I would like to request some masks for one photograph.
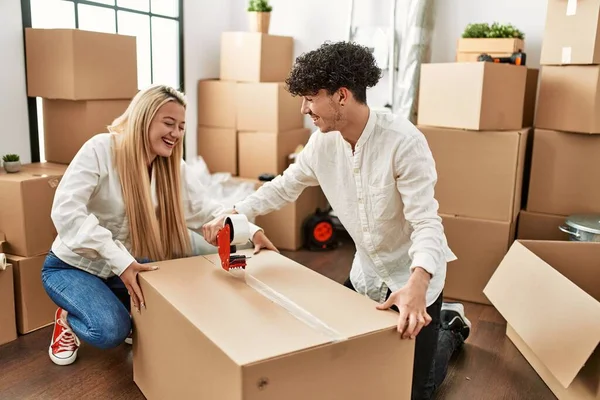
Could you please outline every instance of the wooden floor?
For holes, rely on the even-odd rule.
[[[47,352],[52,328],[45,328],[22,337],[15,341],[0,347],[0,399],[62,399],[143,399],[144,397],[132,381],[132,359],[131,346],[124,344],[110,351],[100,351],[84,344],[80,349],[78,360],[73,365],[65,367],[55,366],[48,358]],[[472,333],[465,346],[452,362],[445,382],[439,390],[437,399],[458,400],[519,400],[555,399],[552,393],[511,343],[505,336],[505,320],[491,307],[473,304],[466,304],[467,315],[473,323]],[[304,251],[283,254],[338,282],[343,282],[348,275],[355,248],[351,243],[346,243],[340,248],[331,252],[315,253]]]

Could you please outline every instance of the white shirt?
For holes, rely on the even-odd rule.
[[[60,259],[68,264],[104,278],[121,274],[135,259],[131,254],[129,228],[118,173],[114,165],[112,154],[112,134],[105,133],[94,136],[84,144],[68,167],[55,193],[51,215],[58,233],[51,249]],[[226,211],[222,206],[210,199],[204,188],[186,163],[182,161],[181,170],[183,207],[188,228],[194,230],[201,228],[204,224]],[[156,207],[155,180],[151,179],[151,186],[153,201]],[[256,225],[250,224],[250,238],[260,229]]]
[[[296,160],[284,173],[235,206],[237,211],[251,217],[268,213],[296,200],[306,187],[320,185],[334,211],[354,241],[357,249],[350,274],[351,281],[356,290],[381,303],[386,297],[388,288],[395,291],[405,286],[414,267],[421,267],[432,275],[426,297],[427,306],[431,305],[440,295],[444,287],[447,262],[457,259],[448,246],[441,220],[438,214],[438,203],[434,197],[434,188],[437,178],[434,161],[424,135],[409,121],[391,114],[378,114],[371,110],[367,124],[356,145],[354,155],[350,144],[337,132],[324,133],[316,131]]]

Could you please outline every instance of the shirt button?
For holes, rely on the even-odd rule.
[[[354,171],[355,174],[358,174],[359,173],[359,169],[357,168],[355,168]]]
[[[367,227],[363,227],[363,232],[368,232],[368,228]]]

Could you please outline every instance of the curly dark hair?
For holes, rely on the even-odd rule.
[[[343,86],[351,91],[358,102],[366,104],[366,89],[377,84],[382,75],[382,71],[377,65],[372,53],[367,47],[355,43],[343,42],[326,42],[317,49],[303,54],[298,57],[286,81],[287,89],[293,96],[300,96],[315,95],[319,90],[324,89],[331,95]]]

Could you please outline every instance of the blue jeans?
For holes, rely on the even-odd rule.
[[[56,304],[67,312],[67,321],[74,332],[80,339],[93,346],[104,349],[112,348],[122,344],[131,331],[130,299],[127,289],[119,277],[115,276],[108,279],[102,279],[94,275],[69,265],[58,258],[53,252],[49,252],[42,269],[42,280],[44,288],[49,296]]]

